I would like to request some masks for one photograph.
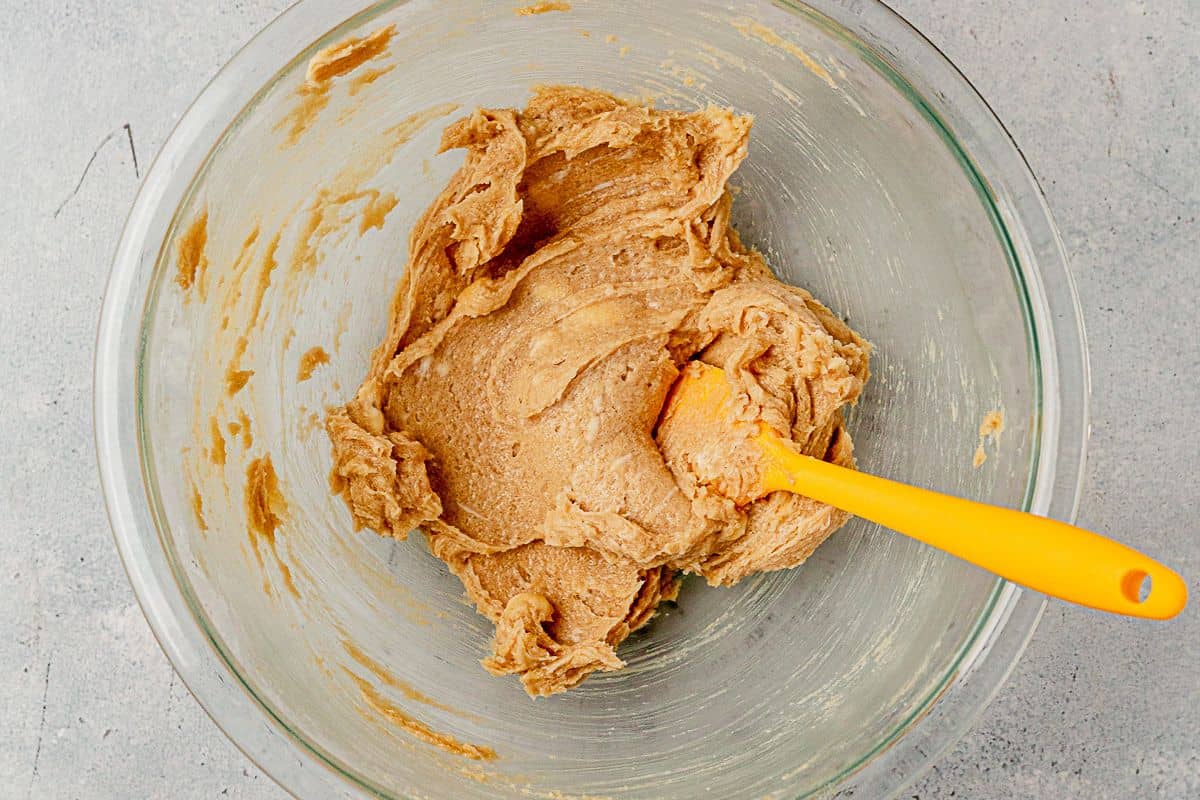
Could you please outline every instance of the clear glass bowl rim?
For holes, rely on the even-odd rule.
[[[378,794],[329,763],[272,714],[229,668],[192,612],[168,562],[145,487],[138,432],[137,358],[142,346],[142,320],[152,276],[176,209],[185,200],[193,179],[225,131],[271,78],[301,56],[296,53],[330,33],[329,9],[318,0],[300,0],[250,40],[212,79],[180,120],[153,162],[125,224],[103,301],[96,352],[94,388],[94,424],[101,480],[111,525],[121,557],[147,621],[175,670],[219,728],[256,764],[289,792],[303,797],[364,797]],[[1031,511],[1073,521],[1078,506],[1086,449],[1090,384],[1082,316],[1060,236],[1025,157],[988,104],[950,60],[907,21],[879,0],[813,0],[820,10],[783,0],[783,4],[817,22],[833,23],[857,32],[879,62],[906,81],[906,90],[970,157],[987,156],[983,169],[971,160],[1002,219],[997,222],[1023,257],[1017,259],[1018,280],[1024,285],[1042,381],[1039,453],[1025,506]],[[992,605],[941,692],[843,775],[811,794],[886,797],[899,793],[970,728],[1014,667],[1034,631],[1046,602],[1043,597],[1000,581]],[[370,17],[393,4],[361,2],[339,9],[332,28],[340,28],[345,19]]]

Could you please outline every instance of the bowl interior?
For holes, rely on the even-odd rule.
[[[338,27],[291,62],[224,134],[195,180],[163,247],[145,315],[138,376],[144,472],[161,539],[194,613],[231,669],[266,712],[349,783],[384,796],[796,797],[835,783],[896,739],[947,685],[995,600],[995,578],[860,520],[849,523],[799,569],[758,576],[727,590],[685,580],[680,599],[621,647],[627,670],[594,677],[566,695],[531,701],[513,680],[489,677],[477,663],[488,651],[492,626],[465,603],[460,586],[416,535],[403,543],[352,530],[348,513],[328,489],[329,452],[321,421],[325,407],[350,397],[385,326],[390,295],[404,267],[407,231],[460,162],[458,153],[436,154],[441,127],[476,106],[522,106],[535,83],[578,83],[676,108],[724,104],[755,116],[749,157],[736,176],[735,220],[744,240],[760,249],[781,278],[809,289],[874,343],[873,379],[850,420],[861,469],[1001,505],[1024,506],[1037,460],[1040,385],[1026,297],[998,215],[962,152],[915,94],[847,32],[814,14],[754,2],[734,11],[719,3],[577,3],[569,10],[520,16],[507,4],[409,3],[380,6]],[[305,117],[297,90],[315,49],[395,24],[388,49],[331,85],[326,104]],[[279,478],[281,524],[272,538],[249,532],[245,499],[249,470],[268,456]],[[185,292],[178,284],[179,244],[203,217],[206,238],[198,283]],[[973,468],[981,418],[997,408],[1006,415],[1003,436]],[[495,749],[497,759],[477,762],[429,742],[436,735]],[[330,359],[298,381],[304,355],[319,347]]]

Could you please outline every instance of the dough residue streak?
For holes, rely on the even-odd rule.
[[[342,639],[343,648],[352,659],[375,676],[385,685],[402,693],[407,699],[451,713],[463,716],[467,716],[460,711],[437,700],[421,692],[397,677],[389,670],[377,661],[373,659],[350,641]]]
[[[297,101],[292,110],[276,125],[276,129],[286,129],[285,148],[297,143],[329,102],[334,79],[348,74],[367,62],[377,58],[384,54],[395,31],[395,25],[388,25],[363,37],[353,37],[319,51],[310,59],[305,80],[296,90]]]
[[[563,12],[570,11],[572,7],[569,2],[546,0],[514,9],[514,12],[519,16],[530,16],[542,14],[550,12]]]
[[[351,96],[355,96],[363,89],[373,83],[381,77],[389,73],[395,69],[396,64],[390,64],[383,67],[363,70],[352,78],[350,82],[348,91]]]
[[[251,461],[247,467],[244,500],[248,530],[255,555],[260,568],[265,569],[263,554],[264,549],[271,555],[278,568],[287,591],[295,597],[300,597],[289,567],[278,553],[277,534],[286,517],[287,507],[279,487],[279,481],[269,454]],[[270,593],[270,584],[264,571],[264,590]]]
[[[814,75],[819,78],[831,88],[836,90],[838,86],[826,68],[820,64],[798,45],[784,38],[771,28],[749,18],[740,18],[729,21],[731,25],[747,38],[755,38],[772,47],[778,48],[796,58]]]
[[[212,463],[217,466],[224,466],[226,462],[226,443],[221,431],[219,423],[216,417],[210,417],[210,445],[209,456]]]
[[[237,419],[240,429],[241,442],[243,450],[249,450],[253,442],[253,434],[250,421],[244,409],[239,409]]]
[[[191,500],[191,505],[195,521],[200,531],[204,532],[208,530],[208,526],[203,513],[203,498],[193,481],[190,486]]]
[[[384,719],[418,739],[452,754],[474,760],[489,761],[498,759],[496,751],[490,747],[463,742],[448,734],[435,731],[427,724],[417,719],[383,697],[371,683],[347,670],[347,673],[359,690],[360,694],[369,707]]]
[[[303,382],[309,380],[318,367],[329,362],[330,358],[327,352],[321,346],[314,346],[304,353],[300,358],[297,375],[297,382]]]
[[[988,460],[985,445],[989,441],[998,448],[1000,437],[1004,429],[1004,414],[1002,408],[987,413],[982,420],[978,430],[978,443],[972,459],[972,467],[978,469]]]
[[[208,262],[206,253],[208,212],[207,207],[191,222],[176,242],[177,271],[176,282],[184,291],[189,290],[196,285],[202,300],[206,298],[206,273]]]

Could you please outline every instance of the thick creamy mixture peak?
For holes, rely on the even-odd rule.
[[[868,375],[868,344],[807,292],[776,280],[761,255],[744,247],[730,224],[729,178],[746,155],[751,121],[721,107],[686,113],[633,105],[601,92],[571,87],[538,89],[525,109],[480,109],[446,128],[441,147],[466,149],[466,162],[410,232],[407,264],[392,301],[390,325],[354,398],[326,419],[333,450],[333,485],[348,504],[356,525],[399,538],[418,527],[496,628],[494,651],[483,663],[494,674],[517,673],[531,695],[566,690],[594,671],[621,668],[617,645],[677,592],[679,573],[697,573],[715,585],[730,585],[752,573],[799,565],[846,518],[843,513],[805,498],[779,493],[740,507],[699,482],[684,450],[656,440],[656,423],[671,385],[686,362],[695,358],[722,367],[733,384],[738,416],[766,421],[806,453],[849,466],[854,458],[840,409],[856,400]]]

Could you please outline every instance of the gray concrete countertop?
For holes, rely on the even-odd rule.
[[[101,295],[118,234],[147,164],[191,99],[236,49],[287,5],[287,0],[28,3],[0,0],[0,332],[4,341],[0,370],[0,588],[0,710],[0,798],[279,798],[285,795],[228,742],[179,683],[141,617],[111,541],[96,474],[90,416],[92,346]],[[1200,4],[1193,0],[1078,0],[1066,4],[1044,0],[895,0],[894,5],[959,65],[1004,120],[1041,181],[1067,244],[1087,324],[1094,377],[1093,430],[1080,522],[1136,544],[1190,576],[1193,596],[1200,596],[1199,489],[1190,469],[1199,451],[1200,295],[1196,262],[1200,242]],[[1200,798],[1200,614],[1195,605],[1173,623],[1148,625],[1051,603],[1023,661],[971,733],[903,796],[915,798]]]

